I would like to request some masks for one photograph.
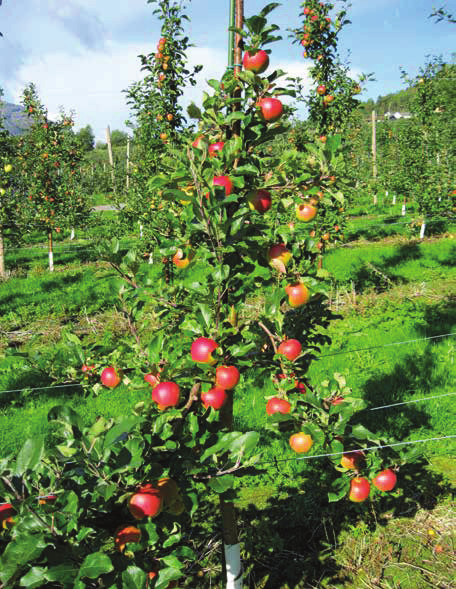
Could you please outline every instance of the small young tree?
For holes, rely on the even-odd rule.
[[[22,179],[22,189],[27,197],[28,205],[27,209],[29,224],[40,227],[47,233],[49,249],[49,270],[53,271],[53,232],[61,232],[63,228],[70,229],[86,222],[90,209],[87,198],[78,191],[82,151],[79,142],[72,131],[73,121],[72,117],[62,112],[58,121],[50,121],[45,107],[40,103],[35,86],[32,84],[24,90],[23,101],[26,113],[33,122],[28,131],[19,141]]]

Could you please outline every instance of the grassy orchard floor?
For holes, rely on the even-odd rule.
[[[456,483],[455,441],[423,444],[424,461],[413,470],[401,469],[402,498],[385,499],[376,509],[349,504],[326,504],[326,490],[319,482],[319,472],[327,466],[323,460],[297,461],[285,439],[272,439],[264,430],[265,416],[263,395],[273,391],[266,388],[259,393],[237,387],[235,401],[235,427],[263,431],[261,441],[262,460],[283,458],[292,460],[266,466],[259,475],[240,478],[240,527],[249,587],[272,589],[327,587],[333,589],[450,587],[454,560],[454,507],[449,500],[447,485]],[[335,372],[344,372],[353,391],[374,406],[456,391],[456,337],[330,356],[335,353],[456,331],[456,300],[455,239],[447,238],[415,244],[396,238],[331,251],[325,259],[325,267],[333,273],[332,306],[345,316],[331,325],[333,343],[311,367],[310,380],[317,383]],[[0,346],[38,354],[43,361],[66,356],[67,351],[58,347],[63,330],[75,330],[87,345],[104,333],[103,346],[112,350],[123,327],[111,310],[113,298],[103,278],[109,273],[107,267],[75,254],[51,276],[39,266],[0,285]],[[104,389],[97,397],[84,398],[78,388],[4,395],[0,417],[0,455],[16,452],[26,437],[50,434],[46,418],[49,408],[64,402],[77,410],[89,424],[99,415],[122,415],[140,400],[149,398],[149,388],[135,390],[122,385],[113,391]],[[455,418],[454,396],[365,414],[362,422],[381,435],[387,433],[400,441],[454,434]],[[0,390],[50,384],[54,375],[40,372],[40,361],[21,369],[10,356],[5,360],[0,353]],[[417,491],[416,477],[424,486],[425,492]],[[31,339],[27,331],[46,332]],[[20,305],[13,298],[20,292]]]

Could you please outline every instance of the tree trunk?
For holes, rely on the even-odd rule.
[[[53,250],[52,230],[50,230],[48,234],[48,251],[49,267],[49,271],[52,272],[54,271]]]
[[[4,256],[4,246],[3,231],[3,227],[4,226],[0,225],[0,279],[6,279],[5,261]]]

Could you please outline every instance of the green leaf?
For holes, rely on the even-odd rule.
[[[44,452],[44,440],[40,437],[26,440],[18,455],[16,462],[16,469],[15,471],[17,475],[23,475],[26,471],[35,469],[40,462]]]
[[[184,565],[177,557],[173,555],[169,555],[159,559],[169,567],[171,567],[175,569],[180,569],[184,567]]]
[[[187,108],[187,112],[190,118],[192,119],[196,119],[201,120],[202,118],[202,114],[200,109],[193,103],[191,103]]]
[[[378,439],[376,439],[374,434],[367,429],[367,428],[360,424],[353,426],[351,433],[352,436],[358,439],[363,440],[369,439],[378,443],[380,443]]]
[[[81,566],[79,572],[79,578],[86,577],[93,579],[97,578],[101,575],[111,572],[114,568],[112,563],[109,557],[105,554],[100,552],[96,552],[91,554],[86,557]]]
[[[47,417],[48,421],[61,421],[82,430],[83,426],[83,422],[78,414],[68,406],[60,405],[52,408],[49,412]]]
[[[232,488],[234,484],[235,477],[231,475],[226,475],[214,478],[209,481],[209,485],[215,492],[220,494]]]
[[[122,587],[126,589],[141,589],[145,586],[146,582],[146,573],[139,568],[135,566],[129,566],[122,574]]]
[[[126,417],[119,423],[114,426],[107,434],[104,443],[104,448],[107,448],[112,445],[118,442],[126,439],[128,435],[135,427],[137,425],[143,421],[143,417],[137,416],[132,415],[127,417]]]
[[[328,502],[336,502],[346,496],[349,490],[350,486],[350,480],[346,477],[341,477],[332,482],[332,487],[333,491],[328,492]]]
[[[211,310],[208,304],[200,302],[197,302],[197,306],[199,309],[201,313],[201,315],[207,328],[209,328],[213,325],[212,318]]]
[[[14,575],[27,563],[34,561],[41,553],[48,544],[45,541],[43,536],[35,534],[31,535],[26,534],[22,534],[17,536],[14,540],[9,542],[0,558],[0,581],[6,585],[13,575]]]
[[[170,535],[163,544],[163,548],[166,548],[171,546],[177,543],[181,540],[183,534],[179,533],[178,533]]]
[[[41,587],[45,584],[44,582],[49,580],[47,576],[47,568],[37,567],[32,567],[27,574],[22,577],[20,581],[20,587],[28,587],[29,589],[33,589],[36,587]]]

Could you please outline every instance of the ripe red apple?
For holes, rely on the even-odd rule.
[[[108,366],[102,371],[101,376],[101,380],[102,384],[110,388],[115,388],[121,382],[122,378],[122,371],[117,371],[113,366]]]
[[[138,527],[132,526],[121,527],[116,530],[114,538],[115,549],[121,552],[125,549],[126,544],[129,543],[139,542],[141,538],[141,532]]]
[[[152,387],[154,387],[159,384],[160,380],[158,375],[153,373],[149,373],[144,376],[144,380],[149,383]]]
[[[128,504],[129,511],[135,519],[142,519],[145,517],[155,517],[161,512],[162,506],[162,498],[160,490],[151,486],[145,490],[141,490],[130,497]]]
[[[182,269],[187,267],[190,263],[194,256],[194,253],[190,251],[188,254],[187,258],[184,258],[184,253],[182,249],[178,248],[172,259],[173,262],[177,267]],[[187,203],[191,201],[181,201],[182,204],[189,204]]]
[[[257,103],[260,108],[260,113],[263,120],[267,122],[275,122],[282,116],[283,112],[283,106],[280,100],[272,97],[264,97]]]
[[[180,391],[179,387],[176,383],[172,382],[160,382],[152,391],[152,400],[158,404],[158,408],[161,410],[178,405],[180,398]]]
[[[240,378],[240,374],[238,369],[234,366],[227,366],[221,365],[216,368],[216,375],[215,382],[216,386],[221,388],[225,390],[230,390],[234,388],[238,383]]]
[[[294,339],[284,340],[279,346],[278,349],[278,354],[284,355],[288,360],[293,361],[301,354],[302,350],[302,345],[298,340]]]
[[[213,185],[216,186],[221,186],[225,188],[225,196],[229,196],[232,193],[233,189],[233,184],[231,180],[228,176],[215,176],[213,179]]]
[[[298,453],[304,453],[309,451],[313,444],[313,441],[310,435],[306,434],[303,431],[298,433],[294,434],[290,437],[289,442],[290,445],[293,450]]]
[[[323,135],[319,137],[320,141],[324,143],[327,141],[327,137]]]
[[[225,404],[228,399],[228,397],[224,389],[220,387],[214,387],[208,391],[201,394],[201,399],[205,408],[211,407],[218,410]]]
[[[212,357],[212,353],[217,347],[218,349],[218,344],[213,340],[208,338],[200,337],[193,342],[191,348],[191,357],[194,362],[212,364],[216,363],[216,359]]]
[[[324,103],[327,104],[331,103],[334,99],[334,96],[332,95],[326,95],[323,100],[324,100]]]
[[[287,400],[276,397],[273,397],[267,401],[266,408],[266,413],[270,416],[276,413],[287,414],[291,411],[291,405]]]
[[[351,480],[349,496],[349,499],[354,502],[362,502],[368,498],[370,491],[370,485],[369,481],[365,478],[361,477],[356,477]]]
[[[213,144],[209,145],[208,152],[210,156],[211,157],[212,157],[216,156],[218,152],[222,151],[225,143],[220,141]]]
[[[300,283],[296,283],[285,286],[285,290],[288,296],[288,302],[291,307],[296,308],[308,302],[310,295],[308,288],[304,284]]]
[[[301,221],[308,222],[314,219],[317,214],[318,210],[314,205],[305,203],[303,203],[296,206],[296,215],[297,219]]]
[[[244,53],[243,60],[243,65],[245,70],[250,71],[256,74],[260,74],[264,72],[267,68],[269,64],[269,57],[265,50],[258,49],[251,52],[247,51]]]
[[[390,469],[386,469],[377,474],[375,478],[372,481],[372,482],[376,488],[382,491],[390,491],[396,486],[397,480],[396,474]]]
[[[361,462],[364,460],[364,454],[360,451],[350,451],[352,452],[347,452],[342,455],[341,460],[341,464],[344,468],[356,470]]]
[[[295,384],[296,392],[303,394],[307,393],[306,392],[306,386],[305,384],[300,382],[297,380],[296,379]]]
[[[6,524],[11,523],[13,522],[12,518],[15,513],[16,513],[11,503],[5,503],[2,505],[0,505],[0,527],[5,527]]]
[[[320,95],[324,95],[326,91],[326,86],[324,85],[319,85],[317,88],[317,93]]]
[[[250,208],[257,211],[261,213],[265,212],[271,208],[272,202],[271,194],[267,190],[262,189],[255,191],[251,192],[247,197],[249,204]]]

